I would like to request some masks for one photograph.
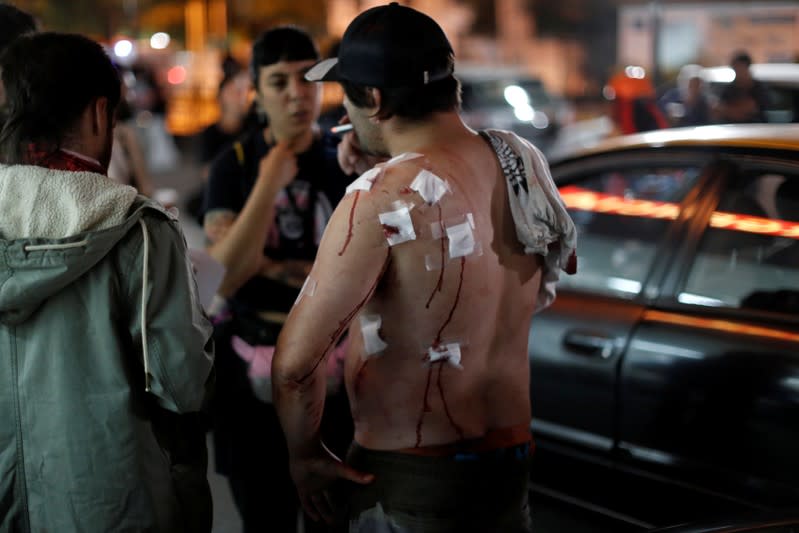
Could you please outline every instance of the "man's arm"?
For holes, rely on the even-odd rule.
[[[304,506],[312,517],[328,517],[329,509],[325,504],[324,488],[338,476],[362,483],[369,482],[371,478],[347,468],[324,449],[320,439],[319,428],[325,400],[325,357],[360,310],[369,300],[388,266],[391,254],[378,218],[388,195],[374,190],[353,192],[343,199],[335,211],[326,230],[305,290],[291,312],[278,340],[272,370],[275,402],[288,444],[292,474]],[[308,287],[315,287],[311,295]]]
[[[211,256],[226,267],[225,275],[218,291],[222,296],[230,296],[263,267],[263,251],[269,231],[274,221],[274,202],[277,195],[294,177],[297,172],[296,158],[290,144],[284,140],[276,144],[260,162],[256,182],[240,213],[235,216],[211,216],[207,218],[205,225],[211,244],[208,250]]]

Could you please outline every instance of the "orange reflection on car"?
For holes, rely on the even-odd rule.
[[[561,196],[568,208],[603,213],[663,219],[676,219],[679,213],[679,206],[675,203],[626,198],[622,196],[601,193],[574,186],[567,186],[560,189]],[[716,211],[711,215],[710,226],[716,228],[734,230],[744,232],[799,239],[799,223],[777,219],[773,219]]]
[[[752,326],[726,320],[691,317],[679,314],[652,310],[644,311],[643,319],[646,321],[662,322],[704,329],[710,329],[718,331],[725,332],[790,341],[795,342],[799,342],[799,334],[788,331],[772,328],[757,326]]]

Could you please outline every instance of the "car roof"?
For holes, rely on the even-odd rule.
[[[665,129],[642,133],[614,137],[603,140],[589,147],[583,147],[569,153],[559,154],[553,158],[553,162],[563,162],[593,155],[639,149],[667,147],[728,148],[766,148],[799,151],[799,124],[754,124],[750,125],[730,124],[694,127]]]
[[[776,83],[792,85],[799,87],[799,63],[757,63],[751,65],[750,69],[753,77],[758,80],[768,83]],[[711,83],[727,83],[732,81],[735,77],[733,69],[728,66],[717,66],[702,68],[701,75],[704,80]]]
[[[538,77],[520,67],[511,65],[493,65],[495,66],[472,64],[456,64],[454,74],[459,80],[477,81],[481,81],[501,79],[521,79],[539,81]]]

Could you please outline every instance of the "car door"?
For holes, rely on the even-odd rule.
[[[619,465],[649,480],[640,505],[649,505],[649,518],[659,525],[720,515],[725,517],[745,509],[770,509],[799,504],[799,372],[799,167],[791,160],[751,157],[732,158],[709,209],[695,217],[682,247],[662,285],[655,305],[643,312],[640,325],[635,328],[620,366],[619,427]]]
[[[661,270],[671,253],[668,244],[679,222],[680,207],[700,180],[707,156],[684,152],[681,157],[649,150],[641,152],[591,159],[553,169],[564,199],[578,229],[578,273],[573,276],[562,275],[555,304],[534,317],[528,347],[531,371],[532,429],[540,451],[554,450],[558,453],[585,453],[608,457],[615,445],[617,379],[620,357],[632,331],[645,309],[645,289],[651,277]]]

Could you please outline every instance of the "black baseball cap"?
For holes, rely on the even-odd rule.
[[[412,8],[393,3],[369,9],[357,16],[347,28],[342,38],[337,57],[320,61],[304,75],[308,81],[347,81],[365,86],[390,88],[418,86],[446,78],[453,73],[452,47],[442,29],[432,18]]]

